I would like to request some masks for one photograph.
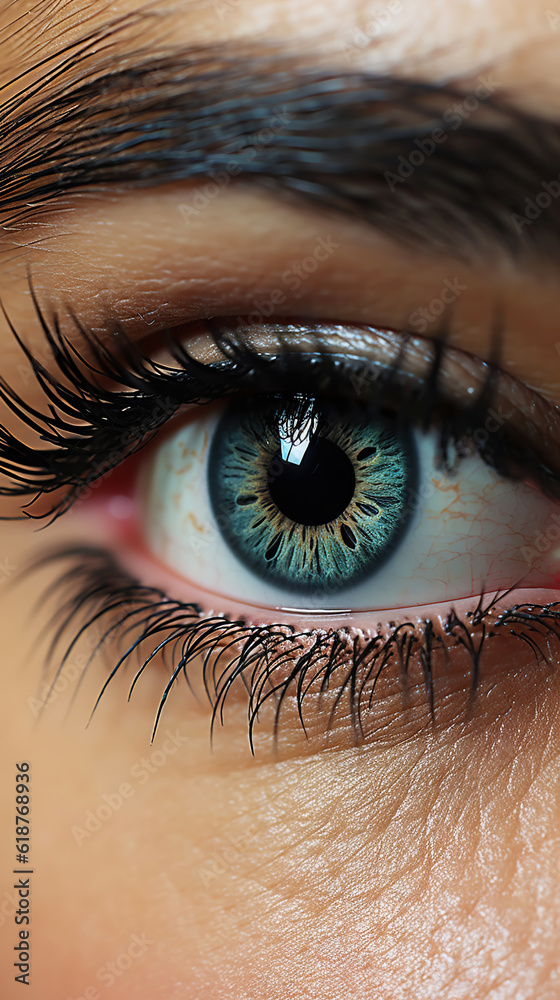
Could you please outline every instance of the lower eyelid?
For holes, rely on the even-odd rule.
[[[125,570],[146,585],[160,589],[175,601],[198,604],[205,616],[224,616],[232,620],[242,621],[248,628],[269,625],[283,625],[298,632],[308,632],[316,634],[340,630],[367,638],[386,635],[396,626],[404,622],[420,628],[428,621],[438,625],[444,635],[450,614],[454,613],[460,620],[470,618],[480,604],[487,607],[494,599],[495,594],[475,595],[450,602],[377,610],[373,607],[370,611],[298,609],[282,606],[267,608],[218,597],[193,582],[186,581],[153,560],[151,554],[140,549],[120,551],[114,545],[111,550],[116,553]],[[515,588],[496,601],[494,618],[518,605],[544,606],[560,602],[560,578],[554,588]]]
[[[88,552],[80,552],[78,570],[86,589],[75,595],[77,614],[72,616],[70,633],[63,636],[63,646],[89,617],[93,615],[103,650],[103,634],[112,635],[112,658],[141,649],[140,659],[123,658],[133,689],[146,670],[161,691],[155,726],[161,724],[168,697],[187,678],[189,688],[203,700],[208,695],[213,723],[222,723],[225,705],[233,708],[233,718],[248,718],[251,746],[256,736],[292,733],[287,746],[301,753],[301,741],[293,737],[297,730],[309,752],[322,746],[345,746],[365,739],[377,747],[398,742],[435,727],[439,733],[456,724],[486,727],[514,705],[522,715],[548,679],[545,652],[552,636],[560,637],[560,609],[549,608],[549,622],[522,611],[506,620],[503,630],[496,614],[471,626],[459,613],[447,617],[419,619],[399,629],[397,621],[368,631],[355,628],[291,632],[284,624],[265,629],[214,618],[208,621],[206,608],[199,617],[193,605],[171,606],[170,657],[152,655],[168,632],[164,598],[147,581],[134,598],[134,589],[110,569],[115,552],[91,550],[97,575],[88,576]],[[123,616],[118,597],[122,582],[122,609],[141,606],[141,623],[155,610],[156,628],[148,639],[132,618],[120,632]],[[528,672],[526,649],[515,636],[516,628],[521,639],[529,639],[536,662]],[[76,565],[76,550],[55,556],[67,568]],[[184,678],[178,659],[186,638],[189,657]],[[83,600],[83,594],[91,591],[92,581],[101,590],[100,599]],[[112,613],[98,618],[108,592],[111,596]],[[99,697],[103,697],[115,671],[111,663]],[[537,594],[509,595],[504,608],[523,595],[535,601]],[[184,689],[179,702],[181,714],[188,709]],[[472,701],[475,688],[486,696]],[[480,652],[484,643],[485,655],[482,672]],[[56,582],[51,588],[51,600],[58,590]],[[539,668],[539,637],[543,670]],[[95,538],[95,528],[89,532],[90,541]]]
[[[85,533],[90,543],[109,548],[125,572],[145,586],[162,590],[171,600],[199,606],[204,617],[217,616],[243,622],[248,628],[269,625],[285,626],[297,632],[323,633],[341,630],[366,637],[387,635],[393,627],[405,622],[422,628],[428,620],[433,623],[445,634],[451,613],[461,620],[468,620],[483,607],[493,606],[492,622],[515,606],[551,606],[560,601],[560,576],[547,588],[517,586],[502,594],[477,594],[458,600],[381,610],[373,608],[369,611],[298,609],[282,606],[267,608],[221,597],[171,571],[148,551],[138,529],[135,506],[125,504],[112,508],[118,516],[109,515],[104,497],[82,519],[87,526]]]

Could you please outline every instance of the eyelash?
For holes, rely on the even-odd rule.
[[[338,670],[345,668],[343,681],[335,681],[336,693],[325,729],[331,729],[337,708],[347,693],[349,717],[357,743],[364,739],[364,710],[371,705],[382,671],[397,666],[406,695],[410,664],[418,658],[428,697],[432,724],[436,722],[433,674],[434,660],[438,653],[447,657],[450,644],[465,649],[471,661],[471,703],[477,688],[482,650],[488,641],[504,633],[525,643],[534,655],[536,667],[551,662],[550,640],[560,640],[560,602],[543,605],[520,604],[496,614],[497,595],[486,602],[482,596],[476,607],[461,618],[452,609],[439,629],[432,621],[391,623],[384,634],[354,636],[349,630],[301,632],[288,625],[247,626],[243,620],[232,620],[226,616],[204,617],[200,606],[172,600],[161,590],[141,584],[124,571],[110,553],[104,549],[86,546],[60,548],[38,559],[31,568],[66,565],[44,596],[51,601],[62,598],[49,624],[54,633],[47,660],[51,664],[62,638],[73,630],[73,637],[66,646],[52,681],[53,689],[76,644],[94,625],[101,628],[87,665],[110,644],[126,646],[103,684],[92,711],[90,720],[111,681],[147,640],[152,648],[140,658],[128,695],[129,701],[137,682],[157,654],[164,656],[171,650],[173,666],[159,702],[151,735],[153,743],[167,698],[181,674],[190,687],[189,663],[202,657],[202,678],[212,711],[211,734],[217,721],[223,724],[225,703],[237,680],[241,680],[248,695],[248,732],[251,751],[255,753],[255,728],[261,709],[272,698],[274,702],[274,739],[278,736],[282,706],[290,693],[295,694],[298,715],[305,733],[304,705],[310,689],[326,692]],[[222,669],[221,656],[236,645],[235,654]],[[134,640],[125,642],[131,633],[136,633]]]
[[[246,345],[229,320],[206,321],[207,330],[225,360],[211,365],[199,362],[168,334],[168,345],[178,369],[172,370],[145,358],[118,329],[119,352],[114,354],[75,320],[79,337],[90,361],[62,333],[56,315],[49,324],[33,296],[35,308],[60,376],[52,375],[29,349],[13,326],[9,324],[46,398],[47,414],[30,406],[4,381],[0,379],[0,395],[11,410],[51,448],[31,448],[3,428],[0,439],[0,470],[12,479],[0,495],[33,497],[23,509],[27,516],[56,519],[94,482],[144,446],[183,405],[201,404],[242,393],[280,393],[333,394],[367,407],[369,415],[398,401],[399,418],[428,430],[437,423],[440,465],[448,468],[461,457],[474,429],[483,425],[496,392],[500,371],[496,362],[490,363],[478,395],[463,409],[443,398],[437,379],[445,356],[445,335],[435,342],[430,369],[413,391],[400,380],[400,354],[381,376],[368,383],[365,361],[319,351],[305,357],[283,349],[281,354],[264,356]],[[56,671],[53,684],[81,636],[96,623],[108,621],[89,660],[110,641],[120,642],[136,632],[104,683],[94,710],[111,680],[146,640],[156,639],[153,650],[141,661],[130,692],[157,652],[172,652],[172,669],[158,708],[152,735],[153,740],[167,696],[181,673],[189,683],[187,667],[194,658],[203,655],[203,680],[212,708],[212,727],[222,718],[225,700],[239,678],[248,691],[249,741],[254,752],[254,729],[261,707],[272,698],[276,703],[274,730],[276,736],[282,707],[290,691],[294,691],[301,723],[305,731],[304,702],[308,691],[318,685],[323,694],[344,663],[347,671],[337,689],[328,726],[346,691],[351,722],[357,739],[363,738],[363,711],[371,703],[380,674],[396,664],[405,684],[412,659],[420,664],[428,695],[431,715],[435,719],[432,661],[437,652],[457,644],[468,651],[472,668],[471,697],[476,692],[482,648],[490,638],[504,632],[525,642],[538,661],[548,662],[551,638],[560,639],[560,604],[518,606],[496,615],[494,598],[460,619],[452,609],[440,629],[430,620],[421,623],[401,622],[373,635],[355,637],[344,629],[310,633],[280,624],[258,627],[224,617],[204,618],[200,607],[170,600],[162,591],[135,582],[102,548],[59,549],[33,565],[70,563],[51,592],[66,595],[50,626],[55,630],[49,657],[51,663],[62,638],[75,630]],[[556,493],[559,477],[535,456],[531,449],[509,438],[506,427],[476,451],[502,475],[529,477],[550,493]],[[43,495],[56,495],[47,512],[33,513],[33,503]],[[224,649],[235,643],[237,652],[222,671]],[[106,380],[123,388],[106,389]]]
[[[435,342],[431,367],[413,393],[408,385],[399,384],[400,353],[393,364],[369,386],[363,359],[352,359],[320,351],[306,357],[285,350],[279,355],[263,356],[242,342],[230,321],[206,321],[207,330],[227,361],[206,365],[193,358],[169,333],[168,346],[179,369],[172,371],[145,358],[120,329],[114,331],[119,344],[118,357],[74,318],[78,335],[93,360],[88,361],[61,331],[57,316],[48,323],[31,288],[35,311],[59,372],[69,385],[48,371],[25,344],[5,313],[12,333],[26,357],[48,405],[47,415],[31,406],[1,378],[0,397],[28,428],[39,434],[41,442],[51,444],[51,449],[29,447],[3,427],[0,438],[0,471],[13,481],[0,489],[0,496],[33,497],[24,510],[28,516],[55,519],[66,511],[84,488],[110,471],[150,441],[182,406],[206,403],[238,393],[332,394],[365,405],[371,415],[394,402],[402,423],[414,422],[427,431],[438,417],[440,467],[452,467],[451,450],[459,460],[475,429],[483,426],[495,396],[500,370],[496,360],[487,365],[487,375],[477,396],[463,409],[443,398],[437,379],[445,356],[445,335]],[[534,450],[499,430],[475,447],[481,457],[502,476],[530,478],[552,496],[559,491],[560,477],[535,455]],[[56,499],[49,510],[36,515],[29,511],[38,496],[54,493],[68,486],[65,497]],[[98,378],[103,378],[134,392],[104,388]],[[356,385],[369,390],[363,399]]]

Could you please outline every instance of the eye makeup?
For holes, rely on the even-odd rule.
[[[32,497],[28,515],[55,518],[90,495],[110,471],[152,440],[170,422],[195,420],[213,404],[227,405],[230,416],[214,452],[214,465],[228,465],[223,453],[230,437],[257,435],[272,440],[271,419],[279,436],[268,457],[261,458],[260,488],[291,522],[318,526],[316,511],[303,518],[293,507],[293,484],[270,482],[269,465],[306,437],[318,451],[328,446],[331,465],[336,448],[355,470],[357,456],[367,463],[380,450],[386,496],[394,504],[397,490],[409,491],[412,480],[402,476],[407,450],[394,445],[414,425],[434,434],[434,466],[449,477],[473,458],[520,488],[530,489],[553,509],[559,486],[559,470],[536,446],[539,416],[545,415],[548,431],[558,413],[544,402],[525,408],[527,390],[501,371],[497,360],[489,365],[446,347],[444,334],[436,343],[374,328],[292,322],[250,328],[241,320],[200,321],[189,330],[168,331],[166,348],[150,356],[133,347],[121,332],[110,349],[77,324],[76,341],[63,336],[55,319],[50,325],[38,309],[45,336],[53,352],[57,375],[36,360],[13,329],[47,401],[43,410],[30,406],[4,382],[0,390],[5,402],[39,441],[35,447],[4,429],[0,454],[4,496]],[[376,612],[383,604],[364,605],[361,620],[331,623],[329,602],[316,603],[314,624],[306,624],[301,603],[282,618],[291,597],[276,602],[279,622],[250,598],[239,617],[210,610],[210,604],[176,597],[131,572],[125,558],[117,561],[103,546],[73,547],[48,557],[60,567],[61,602],[54,619],[53,657],[73,629],[60,669],[82,634],[94,624],[103,628],[100,647],[118,637],[120,652],[103,687],[138,654],[141,660],[131,689],[146,670],[162,660],[168,675],[155,720],[156,729],[169,693],[182,675],[188,683],[194,669],[201,670],[214,721],[222,718],[225,701],[241,685],[247,697],[250,741],[263,703],[274,702],[276,731],[286,700],[294,697],[304,726],[304,705],[329,692],[329,725],[344,698],[357,736],[363,735],[380,677],[392,672],[404,686],[413,669],[423,677],[432,715],[435,711],[433,672],[454,657],[470,663],[470,690],[476,690],[483,647],[511,638],[525,642],[538,661],[547,661],[558,634],[558,604],[554,602],[553,575],[546,559],[540,575],[507,581],[502,589],[516,594],[480,597],[487,581],[473,579],[470,604],[453,600],[430,611],[395,601],[393,611]],[[301,551],[301,538],[286,544],[275,530],[263,549],[271,564],[284,544],[283,566],[274,571],[288,579],[291,553]],[[258,471],[259,454],[236,472],[246,482]],[[391,441],[374,438],[376,425],[386,429],[391,420]],[[294,593],[314,590],[308,576]],[[230,518],[230,528],[239,539],[245,531]],[[352,548],[341,526],[339,535],[352,556]],[[387,447],[394,457],[394,468],[387,470]],[[228,595],[216,592],[213,599],[228,604]],[[355,471],[351,495],[358,505]],[[369,345],[366,358],[355,346]],[[228,486],[223,474],[215,490]],[[333,549],[332,566],[342,565]],[[235,497],[252,496],[241,487]],[[324,625],[316,623],[324,610]]]
[[[2,486],[0,496],[55,496],[49,512],[56,516],[67,510],[78,490],[99,479],[149,440],[179,409],[258,389],[259,393],[292,393],[316,391],[366,403],[370,413],[381,410],[385,402],[397,402],[402,421],[413,419],[428,429],[435,414],[439,419],[440,461],[447,464],[452,444],[467,446],[468,438],[487,422],[491,400],[498,394],[514,405],[496,432],[470,444],[503,475],[534,479],[538,486],[555,495],[560,485],[560,452],[557,469],[552,463],[560,420],[558,410],[499,370],[497,363],[481,363],[457,350],[445,349],[445,339],[424,342],[396,332],[358,326],[358,343],[366,337],[374,342],[367,356],[335,353],[331,325],[285,325],[280,338],[275,323],[265,330],[265,337],[276,336],[277,347],[273,352],[253,349],[243,321],[222,319],[202,323],[208,341],[217,349],[219,361],[199,361],[200,341],[195,338],[191,352],[173,330],[167,332],[166,364],[144,356],[117,328],[112,339],[113,350],[76,322],[76,341],[61,332],[56,315],[49,323],[34,298],[35,308],[57,372],[53,373],[26,346],[7,315],[8,324],[28,362],[49,409],[47,414],[28,403],[6,382],[0,379],[0,398],[25,426],[40,437],[41,447],[29,446],[5,429],[2,442],[1,471],[12,482]],[[466,364],[467,384],[453,376],[458,364]],[[544,430],[549,436],[546,459],[538,453]],[[515,442],[506,434],[510,419],[517,433]],[[297,333],[300,343],[295,351],[287,335]],[[188,324],[189,333],[198,333],[201,323]],[[382,353],[376,363],[375,353],[380,344]],[[65,488],[62,500],[55,495]]]

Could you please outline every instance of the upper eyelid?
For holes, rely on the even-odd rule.
[[[94,339],[77,323],[81,351],[61,333],[55,318],[52,328],[34,300],[47,342],[58,353],[56,363],[64,379],[74,382],[78,395],[64,387],[64,381],[56,389],[56,382],[41,363],[36,362],[31,351],[20,341],[39,382],[52,402],[58,400],[61,406],[58,431],[52,417],[41,418],[39,412],[24,402],[5,384],[2,392],[5,402],[10,403],[36,425],[42,421],[47,437],[54,449],[50,458],[30,449],[21,451],[31,478],[26,489],[24,473],[18,471],[13,456],[17,454],[18,446],[9,440],[4,457],[8,456],[7,471],[16,475],[15,485],[1,488],[5,495],[23,495],[35,492],[54,492],[61,484],[69,485],[75,491],[104,474],[135,450],[173,415],[185,400],[182,375],[143,357],[140,351],[123,337],[120,359],[101,342]],[[395,359],[394,372],[400,373],[398,362],[406,370],[407,349],[410,356],[423,352],[427,375],[426,382],[428,393],[435,391],[430,381],[430,371],[437,372],[439,380],[449,365],[449,359],[458,359],[462,352],[445,348],[444,344],[385,330],[384,346]],[[188,383],[191,401],[227,394],[229,372],[221,365],[208,367],[190,356],[179,342],[175,347],[178,361],[189,370]],[[322,364],[326,364],[336,342],[336,336],[349,325],[331,324],[325,328],[318,324],[307,325],[303,320],[284,324],[267,324],[264,328],[286,342],[288,330],[302,337],[308,336],[322,352]],[[464,426],[466,432],[473,432],[473,417],[484,412],[484,398],[488,386],[499,377],[519,395],[524,392],[529,395],[529,403],[536,398],[528,388],[500,371],[496,363],[491,367],[471,357],[471,372],[478,372],[479,395]],[[244,329],[239,319],[231,321],[221,319],[204,324],[218,344],[221,330],[241,346],[241,354],[237,354],[237,364],[244,364],[243,353],[253,337],[263,336],[263,328]],[[521,472],[533,467],[535,478],[543,477],[546,488],[557,488],[560,475],[546,468],[526,448],[518,450]],[[65,435],[73,432],[83,436],[76,450],[70,441],[66,446],[66,473],[64,463],[55,458],[57,448],[63,452],[65,447],[59,436],[61,426]],[[115,392],[104,393],[90,379],[97,365],[116,386]],[[266,359],[266,353],[257,354],[249,352],[250,363],[260,369],[260,379],[267,377],[270,366]],[[132,414],[132,398],[143,399],[141,392],[123,396],[122,386],[147,390],[148,394],[136,415]],[[113,398],[116,402],[115,423],[109,426],[103,409]],[[70,492],[51,511],[56,517],[65,510],[72,500]],[[279,373],[275,363],[269,391],[278,391]],[[558,410],[541,400],[544,411],[558,420]],[[88,419],[88,414],[94,418],[91,434],[78,423]],[[383,383],[385,370],[391,372],[391,365],[378,363]],[[361,331],[382,337],[383,331],[362,327]],[[348,359],[336,359],[340,385],[340,363],[343,371]],[[355,371],[367,369],[367,363],[362,356]],[[442,435],[442,459],[447,454],[447,441]],[[428,398],[424,418],[435,403]],[[84,348],[94,360],[93,365],[84,358]],[[486,450],[494,465],[494,454],[490,445]],[[391,338],[401,343],[401,347],[391,346]],[[498,420],[497,430],[501,430],[505,420]],[[236,385],[239,389],[244,382],[236,378]],[[354,395],[360,395],[360,389],[354,386]],[[318,339],[317,330],[322,330],[322,340]],[[102,420],[95,430],[95,419]],[[210,389],[209,382],[214,382],[214,390]],[[119,443],[115,450],[115,434]],[[266,391],[262,382],[260,391]],[[463,354],[463,364],[468,356]]]

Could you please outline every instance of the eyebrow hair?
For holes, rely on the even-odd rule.
[[[71,44],[55,70],[48,59],[27,85],[23,76],[17,93],[0,104],[0,208],[5,228],[33,218],[33,213],[51,204],[71,204],[64,196],[79,191],[103,191],[107,185],[152,186],[201,177],[222,188],[240,178],[322,207],[361,218],[404,245],[467,259],[492,256],[498,245],[516,258],[560,256],[560,125],[525,113],[501,96],[493,74],[483,75],[468,89],[457,84],[440,84],[302,65],[302,59],[271,51],[263,56],[248,52],[229,56],[223,45],[151,55],[144,49],[125,58],[109,47],[106,55],[92,59],[88,39],[80,45]],[[197,210],[191,189],[179,207],[186,222]]]

